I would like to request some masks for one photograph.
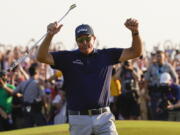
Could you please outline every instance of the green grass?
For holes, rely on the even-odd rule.
[[[180,135],[180,122],[169,122],[151,121],[116,121],[116,124],[118,132],[121,135]],[[62,125],[46,126],[41,127],[31,128],[17,130],[6,132],[0,132],[0,135],[69,135],[68,129],[68,125],[66,124]]]

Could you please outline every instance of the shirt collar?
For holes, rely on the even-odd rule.
[[[98,53],[98,50],[96,49],[94,49],[91,53],[87,55],[81,52],[80,51],[78,48],[78,52],[81,56],[86,57],[88,57],[93,56]]]

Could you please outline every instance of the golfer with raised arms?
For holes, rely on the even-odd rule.
[[[132,33],[132,47],[124,49],[120,48],[112,48],[99,50],[94,48],[96,37],[90,25],[84,24],[78,26],[75,30],[75,36],[78,47],[77,50],[70,51],[66,51],[48,52],[50,44],[54,35],[58,33],[62,27],[62,25],[58,25],[57,22],[49,24],[47,28],[48,33],[39,48],[37,55],[37,60],[43,63],[49,64],[53,68],[61,70],[63,73],[65,83],[64,84],[64,88],[66,92],[67,103],[68,111],[69,118],[70,130],[71,135],[89,135],[93,134],[98,135],[118,135],[114,122],[114,117],[109,108],[110,84],[111,77],[112,73],[112,69],[114,64],[138,57],[142,55],[143,46],[139,35],[138,24],[138,20],[130,18],[126,20],[125,25]]]

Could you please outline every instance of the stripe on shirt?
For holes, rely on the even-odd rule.
[[[106,90],[106,86],[108,82],[107,83],[108,79],[110,73],[111,75],[112,67],[113,66],[108,66],[108,71],[107,71],[104,83],[102,89],[99,100],[99,104],[103,104],[105,102],[109,101],[108,100],[107,98],[107,101],[105,101]],[[107,94],[107,96],[108,96],[108,95]]]

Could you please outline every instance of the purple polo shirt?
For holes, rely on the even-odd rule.
[[[67,101],[68,109],[78,111],[78,110],[95,109],[102,107],[108,106],[109,104],[110,87],[110,83],[112,72],[112,66],[115,64],[119,63],[119,59],[122,53],[123,49],[119,48],[109,48],[111,49],[94,50],[92,54],[86,55],[82,53],[78,50],[70,51],[63,51],[53,52],[51,53],[54,59],[54,61],[55,65],[51,67],[62,71],[64,78],[64,88],[66,92]]]

